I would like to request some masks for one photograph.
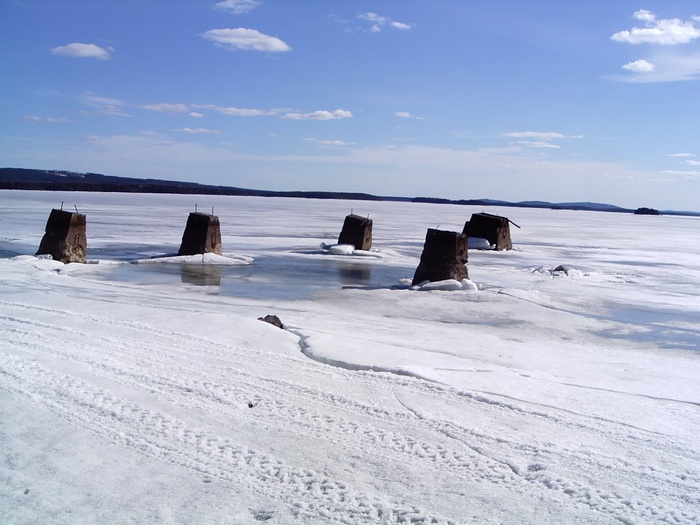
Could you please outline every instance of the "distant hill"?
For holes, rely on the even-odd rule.
[[[189,182],[119,177],[92,173],[80,173],[57,170],[45,170],[14,168],[0,168],[0,189],[63,191],[119,192],[132,193],[161,193],[251,196],[280,197],[291,197],[332,199],[382,200],[380,198],[364,193],[317,192],[275,191],[257,190],[225,186],[207,185]]]
[[[552,203],[543,201],[530,201],[512,202],[489,199],[452,200],[442,198],[416,197],[377,196],[365,193],[310,191],[279,191],[259,190],[227,186],[207,185],[197,183],[152,179],[130,178],[91,173],[81,173],[59,170],[46,170],[15,168],[0,168],[0,189],[24,190],[109,192],[194,194],[301,198],[416,202],[464,205],[560,209],[633,213],[634,210],[607,204],[584,202]],[[665,214],[700,216],[698,212],[661,211]]]

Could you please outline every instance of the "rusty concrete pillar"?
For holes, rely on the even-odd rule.
[[[371,219],[352,214],[346,216],[340,235],[338,239],[338,244],[349,244],[354,245],[356,250],[363,250],[370,251],[372,244],[372,230],[373,222]]]
[[[486,213],[477,213],[472,215],[470,220],[465,223],[463,232],[467,237],[487,239],[492,246],[497,250],[508,250],[512,249],[512,245],[509,222],[507,218]]]
[[[197,212],[193,212],[189,214],[178,255],[191,255],[209,253],[222,254],[220,225],[218,216]]]
[[[45,228],[45,232],[36,255],[51,255],[54,260],[66,263],[75,262],[86,263],[87,240],[86,233],[86,215],[56,209],[52,209]]]
[[[432,229],[428,229],[419,265],[415,272],[412,284],[416,285],[426,281],[436,282],[451,279],[459,281],[469,278],[466,265],[468,258],[466,236],[462,233]]]

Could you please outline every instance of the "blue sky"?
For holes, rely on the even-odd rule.
[[[319,190],[458,199],[487,198],[510,200],[595,201],[630,207],[700,210],[700,5],[697,1],[483,0],[261,0],[100,0],[1,0],[0,11],[0,166],[68,170],[134,177],[148,177],[274,190]]]

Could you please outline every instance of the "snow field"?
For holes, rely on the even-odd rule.
[[[4,464],[0,494],[0,515],[5,523],[487,523],[700,523],[700,393],[697,385],[700,297],[692,283],[700,273],[700,244],[692,250],[677,241],[696,232],[698,221],[542,210],[498,210],[524,227],[513,234],[516,251],[470,253],[469,272],[478,290],[415,290],[395,282],[378,287],[327,285],[308,299],[242,298],[180,283],[147,285],[104,279],[114,252],[128,251],[123,261],[175,252],[185,222],[169,223],[184,196],[79,195],[88,213],[88,241],[100,255],[100,264],[75,267],[29,256],[38,244],[54,194],[2,192],[0,247],[9,257],[0,260],[0,444]],[[332,221],[340,228],[347,203],[217,198],[216,207],[224,225],[236,223],[246,236],[225,235],[224,255],[254,265],[256,257],[273,253],[304,261],[334,257],[317,249],[321,242],[333,242]],[[373,265],[392,265],[410,278],[417,263],[425,230],[437,214],[454,229],[472,212],[461,207],[368,202],[376,226],[375,245],[382,257],[362,257]],[[159,226],[158,244],[136,243],[128,226],[114,234],[113,216],[124,213]],[[256,319],[270,312],[281,316],[285,331]],[[638,248],[639,238],[655,239],[646,251]],[[553,271],[562,263],[578,271]],[[611,219],[621,224],[610,232]]]

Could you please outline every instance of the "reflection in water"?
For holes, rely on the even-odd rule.
[[[217,265],[187,264],[180,264],[181,280],[183,283],[196,285],[199,286],[221,286],[221,267]]]
[[[366,285],[370,283],[372,275],[372,271],[371,266],[367,264],[347,263],[343,263],[338,268],[341,284],[346,285]]]
[[[322,257],[289,257],[259,256],[249,265],[225,266],[193,263],[187,264],[126,264],[112,266],[101,276],[118,281],[136,282],[146,285],[167,285],[176,283],[201,286],[203,292],[229,296],[294,300],[309,299],[324,289],[340,286],[347,287],[370,287],[389,288],[397,285],[399,280],[414,272],[400,267]]]

